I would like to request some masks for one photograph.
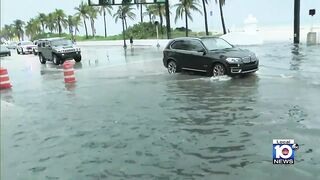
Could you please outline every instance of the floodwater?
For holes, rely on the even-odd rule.
[[[49,62],[42,66],[34,55],[17,55],[1,58],[1,66],[8,69],[13,88],[1,91],[1,180],[47,180],[58,179],[62,180],[137,179],[184,179],[221,179],[225,180],[242,179],[251,180],[288,179],[293,180],[297,179],[312,180],[320,179],[320,120],[319,116],[320,104],[320,46],[297,46],[287,43],[269,43],[264,45],[244,47],[257,53],[260,59],[260,70],[253,75],[232,78],[228,77],[211,78],[201,74],[186,72],[170,76],[162,64],[162,51],[149,47],[138,47],[124,51],[121,47],[99,46],[83,46],[83,61],[75,66],[77,81],[75,85],[64,85],[63,80],[63,72],[61,66],[57,67]],[[295,165],[272,165],[272,140],[278,138],[290,138],[300,145],[300,149],[295,152]]]

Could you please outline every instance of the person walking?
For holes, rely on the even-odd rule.
[[[130,41],[131,49],[133,46],[133,38],[134,37],[130,36]]]

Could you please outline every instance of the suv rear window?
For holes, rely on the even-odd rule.
[[[182,41],[178,41],[174,42],[171,46],[172,49],[184,50],[193,51],[199,51],[204,49],[200,42],[196,40],[184,40]]]
[[[189,50],[190,48],[187,42],[185,41],[177,41],[175,42],[171,45],[172,50],[173,49],[184,50]]]

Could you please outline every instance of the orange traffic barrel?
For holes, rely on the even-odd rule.
[[[74,71],[74,67],[73,69],[74,63],[70,61],[66,61],[63,63],[64,73],[64,79],[65,83],[75,83],[76,81]]]
[[[10,79],[9,78],[7,69],[3,68],[0,67],[0,89],[4,89],[11,88],[12,86],[10,82]]]

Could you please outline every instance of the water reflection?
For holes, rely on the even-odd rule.
[[[82,62],[79,62],[74,64],[74,69],[82,69],[83,65]],[[98,64],[98,62],[95,63]],[[98,61],[97,59],[96,61]]]
[[[299,46],[302,46],[298,44],[294,44],[291,50],[292,56],[292,58],[290,62],[290,70],[292,70],[296,71],[300,70],[301,62],[304,57],[304,56],[301,51],[302,51],[302,47]]]

